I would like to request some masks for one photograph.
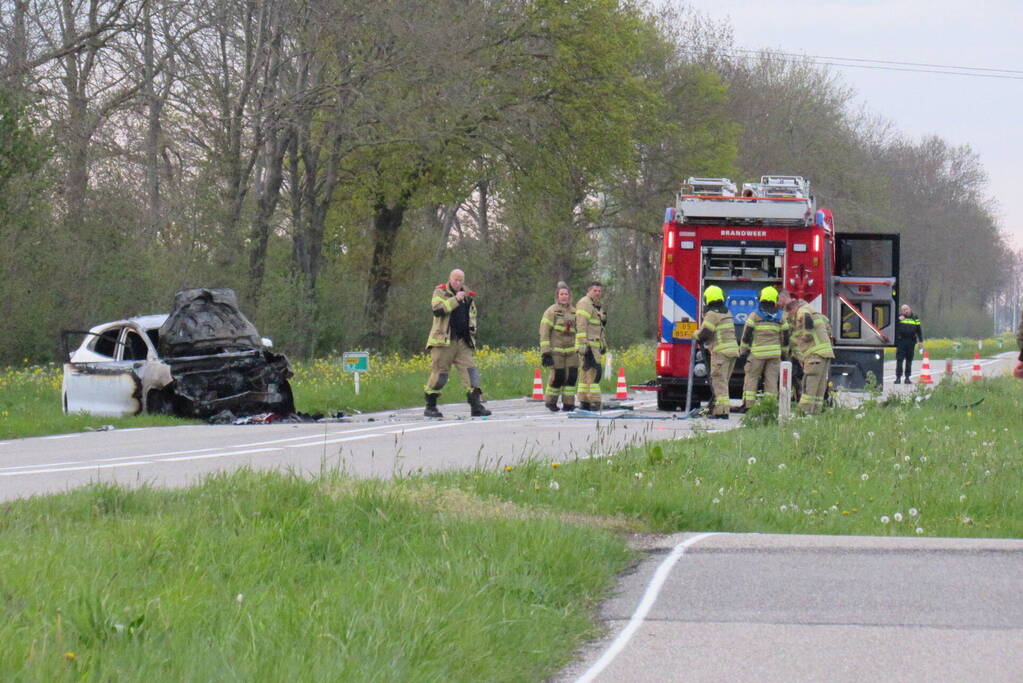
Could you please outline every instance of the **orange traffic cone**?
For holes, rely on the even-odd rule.
[[[971,381],[979,381],[983,379],[982,373],[979,360],[979,352],[975,352],[974,362],[972,368]]]
[[[624,368],[619,368],[615,398],[617,400],[627,400],[629,397],[627,391],[627,387]]]
[[[530,399],[532,401],[544,401],[544,392],[541,374],[541,369],[535,369],[534,373],[533,388],[532,395]]]
[[[934,384],[930,374],[930,367],[929,354],[925,349],[923,353],[923,358],[920,376],[918,380],[918,384]]]

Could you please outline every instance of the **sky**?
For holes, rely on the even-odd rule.
[[[979,157],[989,177],[990,206],[1011,247],[1023,250],[1023,0],[809,0],[689,0],[686,5],[716,22],[727,20],[733,30],[735,48],[766,49],[816,57],[847,58],[1015,71],[1009,79],[864,68],[831,67],[856,94],[855,104],[892,122],[903,135],[916,141],[927,135],[937,135],[953,145],[968,145]]]

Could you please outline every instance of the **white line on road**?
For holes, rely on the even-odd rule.
[[[669,555],[658,567],[639,605],[626,626],[619,634],[602,656],[581,677],[577,679],[576,683],[589,683],[595,679],[625,647],[633,635],[643,623],[647,615],[654,604],[664,583],[673,567],[684,554],[687,549],[699,541],[709,536],[718,535],[719,532],[707,532],[690,538],[677,545]]]

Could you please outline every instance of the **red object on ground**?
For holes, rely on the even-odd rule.
[[[929,353],[925,350],[923,354],[923,358],[920,377],[919,378],[918,383],[923,384],[934,384],[930,374],[930,366]]]
[[[627,386],[624,368],[619,368],[615,399],[618,400],[625,400],[629,398],[627,391]]]

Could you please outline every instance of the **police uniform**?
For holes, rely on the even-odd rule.
[[[830,365],[835,356],[831,342],[831,330],[828,318],[815,310],[806,302],[802,302],[792,310],[789,318],[790,334],[790,344],[792,356],[802,364],[802,390],[798,406],[801,412],[808,414],[816,414],[821,412],[829,381]]]
[[[457,367],[462,382],[468,390],[466,397],[471,409],[471,416],[484,416],[492,414],[482,404],[482,392],[478,368],[474,365],[474,357],[477,311],[474,291],[464,290],[465,295],[460,302],[456,292],[448,282],[435,287],[431,294],[431,307],[433,319],[426,346],[431,355],[431,373],[425,388],[426,407],[424,414],[428,417],[442,417],[436,406],[437,400],[448,379],[451,366]]]
[[[570,411],[575,409],[576,384],[578,380],[579,358],[576,348],[576,308],[570,304],[563,305],[556,303],[547,308],[541,318],[539,329],[539,343],[541,356],[550,356],[550,363],[544,397],[545,404],[551,411],[556,411],[559,395],[562,399],[563,410]]]
[[[606,349],[605,329],[606,315],[602,303],[594,302],[588,295],[581,298],[576,305],[576,345],[582,366],[578,388],[578,397],[583,409],[600,410],[602,399],[600,384],[602,374],[602,362]]]
[[[704,297],[706,301],[702,324],[695,337],[710,354],[710,379],[713,395],[711,410],[711,418],[727,419],[730,411],[729,394],[729,382],[739,352],[732,315],[725,305],[722,291],[716,285],[705,289]]]
[[[904,375],[906,384],[910,382],[911,370],[916,343],[923,343],[922,329],[919,318],[911,312],[908,316],[900,314],[895,327],[896,367],[896,376],[895,383],[900,383]]]

